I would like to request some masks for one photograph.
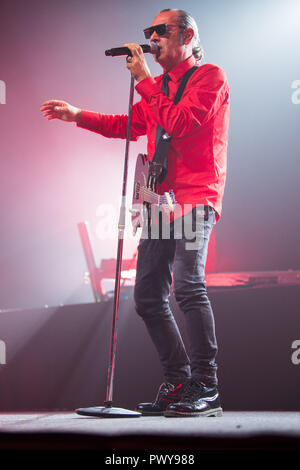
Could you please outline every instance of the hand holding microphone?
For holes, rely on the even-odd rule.
[[[127,61],[126,65],[132,76],[138,82],[146,78],[151,77],[151,74],[146,61],[143,50],[141,46],[135,43],[124,44],[129,49],[131,54],[127,56]]]
[[[105,55],[114,57],[117,56],[127,55],[126,64],[127,68],[135,79],[138,82],[152,75],[151,74],[149,69],[145,58],[144,53],[156,54],[159,50],[158,45],[154,42],[150,42],[150,45],[144,44],[140,45],[133,43],[126,44],[122,47],[110,49],[105,51]]]

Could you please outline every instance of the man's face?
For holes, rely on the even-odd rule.
[[[162,36],[160,36],[154,31],[149,40],[157,43],[159,49],[157,53],[154,57],[155,59],[164,69],[169,70],[184,60],[185,60],[185,51],[180,40],[180,36],[183,30],[176,26],[168,26],[166,33]],[[157,15],[152,23],[152,26],[163,24],[178,25],[178,13],[175,11],[161,12]]]

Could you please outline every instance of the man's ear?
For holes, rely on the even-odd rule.
[[[194,36],[194,32],[192,28],[188,28],[183,31],[181,36],[182,40],[182,44],[186,44],[185,45],[189,44],[192,40]]]

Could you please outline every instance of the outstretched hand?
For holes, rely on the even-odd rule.
[[[64,101],[56,100],[50,100],[43,103],[40,110],[43,114],[48,120],[58,119],[70,122],[78,122],[80,118],[81,110],[75,107]]]

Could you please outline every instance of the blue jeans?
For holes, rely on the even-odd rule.
[[[137,271],[134,297],[137,312],[143,319],[158,353],[163,369],[165,380],[171,383],[177,383],[191,377],[199,379],[208,385],[217,385],[217,365],[215,361],[217,350],[214,317],[211,305],[207,295],[205,276],[205,268],[209,238],[215,222],[215,210],[206,205],[206,220],[202,220],[202,224],[196,224],[197,209],[204,206],[198,206],[189,215],[195,236],[194,241],[201,231],[201,242],[197,244],[187,245],[192,240],[187,238],[183,229],[180,238],[176,235],[176,226],[172,222],[170,226],[171,237],[167,240],[161,236],[157,239],[145,238],[141,237],[138,250]],[[169,299],[172,280],[175,298],[184,315],[190,349],[190,359],[187,353],[179,330],[169,305]],[[183,224],[187,219],[185,215],[179,222]]]

